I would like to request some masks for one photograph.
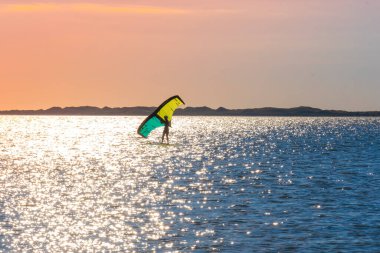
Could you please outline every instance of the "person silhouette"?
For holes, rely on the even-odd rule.
[[[168,116],[163,117],[165,118],[164,124],[165,122],[165,124],[162,137],[162,143],[164,142],[164,138],[166,135],[167,143],[168,145],[169,143],[169,127],[171,127],[171,121],[168,120]]]

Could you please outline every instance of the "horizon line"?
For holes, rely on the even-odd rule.
[[[358,110],[336,109],[323,109],[319,107],[308,106],[306,105],[302,105],[290,107],[280,107],[268,106],[260,107],[238,108],[229,108],[222,106],[215,107],[211,107],[206,105],[198,106],[188,106],[184,105],[186,106],[178,109],[193,108],[206,108],[214,110],[223,109],[232,111],[235,110],[244,110],[267,109],[297,109],[302,108],[315,109],[325,111],[331,111],[354,112],[380,112],[380,109],[376,110]],[[111,109],[130,108],[135,108],[139,107],[148,108],[153,108],[158,107],[153,105],[151,106],[147,105],[125,106],[115,106],[117,107],[103,106],[83,105],[81,106],[54,106],[44,109],[41,108],[37,109],[1,109],[0,107],[0,112],[23,111],[46,111],[52,109],[82,108],[92,108],[103,109],[107,108]]]

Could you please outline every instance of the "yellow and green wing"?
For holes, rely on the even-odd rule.
[[[171,121],[174,112],[180,105],[185,104],[183,100],[178,96],[173,96],[164,102],[150,115],[142,122],[138,129],[137,133],[145,138],[149,135],[151,131],[157,128],[165,125],[165,116],[167,116],[169,121]]]

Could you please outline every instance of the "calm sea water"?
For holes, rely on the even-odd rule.
[[[134,252],[219,252],[380,252],[380,118],[258,118],[226,117],[175,117],[171,131],[171,145],[159,145],[161,129],[153,133],[149,139],[143,139],[136,134],[136,130],[143,117],[52,117],[2,116],[0,120],[0,252]]]

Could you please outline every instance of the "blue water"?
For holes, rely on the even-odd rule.
[[[135,131],[143,117],[0,117],[0,233],[0,251],[45,251],[52,252],[85,251],[143,252],[155,250],[161,252],[357,252],[380,252],[380,118],[255,118],[233,117],[176,117],[173,121],[170,145],[159,145],[161,130],[153,133],[148,140],[138,137]]]

